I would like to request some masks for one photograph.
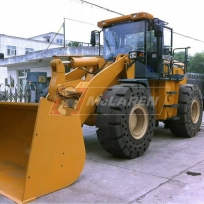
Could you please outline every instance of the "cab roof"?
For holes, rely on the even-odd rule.
[[[137,12],[139,13],[135,13],[131,14],[118,17],[110,19],[105,20],[98,22],[98,27],[102,28],[110,26],[114,24],[121,23],[119,22],[132,21],[136,21],[144,19],[151,20],[154,18],[153,15],[150,14],[145,12]]]

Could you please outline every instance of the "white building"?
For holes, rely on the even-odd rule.
[[[48,49],[49,48],[53,48],[60,47],[64,46],[64,38],[63,34],[56,33],[52,32],[48,33],[33,37],[29,38],[25,38],[17,37],[1,34],[0,35],[0,53],[3,53],[5,58],[16,56],[23,55],[29,52],[31,52]]]
[[[49,82],[51,75],[50,61],[51,61],[53,55],[98,55],[99,47],[91,47],[89,43],[85,43],[77,42],[81,45],[77,47],[72,47],[72,41],[66,41],[67,47],[64,47],[64,35],[52,32],[48,33],[29,38],[24,38],[11,36],[0,34],[0,90],[1,92],[2,87],[6,85],[6,84],[11,85],[11,84],[18,85],[25,87],[27,80],[27,72],[47,72],[47,81]],[[64,59],[68,59],[65,56]],[[3,57],[1,53],[5,56]]]
[[[30,37],[32,38],[26,38],[11,36],[3,34],[0,34],[0,59],[4,61],[9,58],[9,62],[11,62],[17,56],[22,56],[26,54],[31,52],[36,53],[37,51],[60,47],[64,46],[64,35],[59,33],[50,32],[50,33],[43,34],[38,36]],[[29,69],[20,69],[22,68],[11,70],[7,69],[7,64],[6,66],[1,68],[0,71],[0,85],[5,83],[5,78],[8,78],[8,82],[9,84],[10,82],[9,80],[14,79],[16,84],[19,83],[23,85],[26,83],[26,72],[32,71],[28,68]]]

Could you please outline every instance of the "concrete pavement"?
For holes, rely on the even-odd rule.
[[[109,203],[156,203],[160,204],[167,203],[204,203],[204,131],[201,130],[195,138],[188,139],[178,138],[174,137],[169,130],[163,128],[162,122],[159,127],[155,130],[155,135],[147,151],[142,157],[136,159],[130,160],[114,157],[103,150],[100,145],[95,134],[96,128],[92,127],[84,126],[83,129],[87,154],[85,167],[79,179],[71,186],[37,199],[33,203]],[[14,203],[1,195],[0,195],[0,203]],[[186,174],[188,171],[192,172],[201,173],[201,175],[194,176]],[[204,129],[203,125],[201,128]]]

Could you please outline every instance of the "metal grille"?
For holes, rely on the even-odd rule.
[[[25,85],[27,86],[23,87],[22,86],[18,84],[13,87],[8,85],[1,84],[0,87],[0,101],[9,102],[35,102],[36,93],[36,89],[33,85],[27,84]]]

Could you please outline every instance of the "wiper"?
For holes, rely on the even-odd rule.
[[[107,39],[106,38],[105,36],[104,38],[109,49],[110,53],[112,56],[108,58],[114,58],[114,53],[112,52],[111,51],[110,45]]]
[[[113,32],[112,31],[112,35],[114,39],[116,47],[116,50],[118,48],[118,44],[115,36]]]

